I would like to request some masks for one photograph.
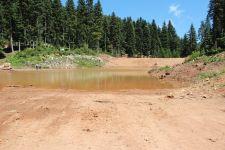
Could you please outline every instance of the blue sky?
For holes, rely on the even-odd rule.
[[[191,23],[193,23],[197,31],[200,25],[200,22],[205,19],[207,12],[209,0],[101,0],[101,1],[103,8],[104,14],[110,14],[114,11],[116,15],[122,17],[122,18],[130,16],[134,19],[141,17],[151,22],[153,18],[154,19],[156,20],[157,24],[161,26],[164,20],[167,21],[171,19],[179,35],[182,36],[188,31]],[[67,0],[61,0],[64,2]],[[76,3],[77,0],[75,0]]]

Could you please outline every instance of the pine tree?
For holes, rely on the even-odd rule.
[[[216,47],[220,46],[218,44],[218,39],[221,38],[222,34],[223,28],[222,20],[224,11],[223,10],[223,6],[224,0],[210,0],[208,15],[211,19],[213,23],[213,40],[215,44],[215,48]]]
[[[38,42],[42,42],[43,40],[43,35],[45,31],[45,15],[44,17],[45,8],[43,0],[33,0],[35,1],[31,1],[30,9],[33,11],[31,17],[33,21],[32,24],[33,36],[33,40]]]
[[[52,6],[53,18],[53,37],[54,45],[58,46],[62,46],[66,43],[64,43],[65,29],[63,21],[65,16],[65,12],[64,8],[63,8],[60,0],[53,0]]]
[[[223,33],[225,37],[225,1],[221,1],[223,2],[223,13],[221,14],[223,14],[222,18],[224,19],[222,19],[223,25]]]
[[[211,49],[212,49],[213,45],[212,37],[211,32],[211,24],[209,18],[207,17],[206,21],[202,21],[201,24],[200,28],[199,29],[199,33],[200,45],[201,50],[202,48],[203,53],[209,54]]]
[[[169,44],[169,40],[168,29],[165,21],[163,24],[161,33],[160,38],[162,46],[162,49],[167,50],[170,48]]]
[[[144,19],[140,18],[136,21],[135,30],[136,45],[136,48],[139,54],[142,55],[143,55],[143,35],[144,37],[143,32],[143,20]]]
[[[3,5],[5,9],[5,13],[4,14],[6,18],[5,19],[9,21],[6,21],[5,28],[6,29],[5,32],[7,36],[8,39],[10,39],[11,47],[12,52],[14,52],[14,40],[18,40],[18,41],[22,40],[23,36],[23,29],[22,16],[19,7],[19,1],[17,0],[6,0],[8,1],[3,1],[2,4]]]
[[[127,53],[129,57],[133,57],[135,53],[135,31],[132,19],[129,16],[126,20],[125,27],[126,31],[125,32],[125,44],[126,42],[125,47],[126,53]]]
[[[91,41],[92,45],[91,48],[94,49],[99,49],[100,45],[100,39],[102,38],[103,34],[102,35],[103,29],[102,24],[103,26],[103,20],[102,7],[100,1],[98,0],[96,4],[94,6],[94,24],[92,25],[93,27],[91,28],[93,28],[92,32],[93,30],[91,37],[92,35],[92,43]]]
[[[87,43],[89,47],[93,49],[95,47],[93,33],[95,32],[94,29],[94,7],[93,0],[86,0],[86,7],[87,11],[86,18],[86,31],[87,29],[86,33],[87,32],[86,34],[88,35],[87,38]]]
[[[106,16],[103,18],[103,25],[102,38],[100,40],[100,46],[104,52],[109,52],[110,47],[109,49],[110,42],[109,37],[110,36],[109,23],[110,17]]]
[[[6,22],[4,14],[5,13],[4,10],[5,12],[2,1],[0,1],[0,40],[3,40],[5,37],[4,32],[5,34],[5,20]]]
[[[181,56],[184,57],[188,56],[190,53],[190,48],[189,43],[190,45],[189,41],[188,36],[189,35],[185,34],[183,39],[182,40],[182,51]]]
[[[22,20],[24,29],[24,33],[23,35],[24,41],[23,41],[26,46],[29,45],[30,45],[31,41],[32,41],[32,37],[33,33],[31,22],[32,18],[32,12],[31,7],[30,7],[33,2],[31,1],[33,0],[29,0],[23,1],[25,0],[19,0],[19,5],[22,16]]]
[[[168,24],[168,28],[169,44],[169,48],[173,56],[175,57],[179,55],[179,38],[174,27],[173,26],[171,21],[170,20]]]
[[[148,56],[150,55],[151,43],[151,35],[149,27],[146,21],[143,21],[142,27],[143,33],[143,55]]]
[[[88,11],[84,0],[80,0],[78,1],[77,14],[77,19],[78,23],[77,30],[77,38],[79,47],[81,47],[85,45],[83,44],[88,44],[87,35],[88,37],[87,32],[87,17]]]
[[[117,50],[116,51],[116,55],[119,56],[123,56],[121,55],[125,54],[125,46],[126,48],[125,44],[126,45],[125,41],[126,37],[126,33],[125,24],[126,26],[125,21],[127,19],[122,19],[118,17],[117,16],[118,28],[119,32],[118,33],[119,42],[119,46]]]
[[[109,35],[111,46],[112,44],[112,53],[113,55],[117,55],[121,45],[120,40],[121,37],[120,36],[121,28],[119,20],[116,16],[114,12],[113,12],[111,16],[110,26],[109,30],[110,28],[110,37]]]
[[[197,50],[197,41],[196,32],[194,27],[193,24],[192,24],[188,33],[189,45],[189,51],[187,51],[187,54],[190,55],[193,51]]]
[[[204,21],[201,21],[201,23],[200,27],[198,31],[198,37],[201,43],[203,43],[204,38],[205,36],[205,32],[206,26]]]
[[[43,13],[44,29],[43,38],[45,43],[52,43],[52,37],[53,29],[52,31],[53,25],[52,9],[52,1],[50,0],[43,0],[44,9]]]
[[[159,53],[160,48],[161,50],[161,43],[159,38],[157,24],[156,26],[155,20],[153,20],[151,26],[151,53],[153,56],[157,56]]]
[[[77,20],[76,15],[75,5],[73,1],[74,0],[67,0],[66,5],[66,19],[67,17],[66,22],[66,40],[68,44],[69,48],[74,47],[75,47],[76,41],[77,40],[76,35]]]

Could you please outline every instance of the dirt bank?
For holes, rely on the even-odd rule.
[[[101,58],[105,61],[106,61],[106,63],[105,67],[110,68],[114,67],[129,68],[149,68],[149,69],[154,66],[160,66],[158,67],[167,66],[172,66],[183,63],[185,59],[183,58],[118,58],[102,56]]]

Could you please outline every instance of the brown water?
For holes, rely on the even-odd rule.
[[[108,91],[131,90],[149,90],[160,89],[173,88],[173,85],[161,81],[148,75],[147,70],[123,69],[76,69],[74,70],[42,70],[38,71],[34,70],[30,71],[21,71],[3,72],[5,71],[0,72],[0,86],[32,86],[40,88],[61,89],[72,89],[84,91]]]

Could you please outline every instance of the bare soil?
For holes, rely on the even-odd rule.
[[[193,87],[194,88],[187,88],[174,91],[160,91],[153,93],[140,91],[97,93],[85,93],[72,91],[54,90],[48,90],[28,88],[4,88],[0,93],[0,149],[3,150],[60,150],[64,149],[69,150],[107,150],[147,150],[151,149],[168,150],[180,149],[185,150],[224,150],[225,146],[225,99],[221,96],[214,94],[210,94]],[[174,98],[167,98],[168,92],[173,92]]]
[[[108,63],[103,67],[110,68],[116,67],[125,68],[149,68],[149,69],[154,66],[160,66],[158,67],[167,66],[172,66],[183,63],[185,59],[183,58],[119,58],[111,57],[104,55],[102,55],[101,58]]]
[[[151,149],[156,150],[225,150],[225,97],[223,88],[215,89],[211,88],[214,83],[225,82],[223,77],[216,80],[207,81],[196,84],[192,84],[187,87],[177,89],[154,91],[141,91],[111,92],[81,92],[69,90],[49,90],[43,89],[15,87],[5,87],[0,90],[0,150],[67,150],[147,150]],[[167,60],[169,63],[165,65],[171,65],[175,60]],[[126,58],[124,62],[131,61]],[[118,58],[114,58],[116,63]],[[121,63],[120,67],[125,65]],[[162,63],[161,60],[158,65]]]

